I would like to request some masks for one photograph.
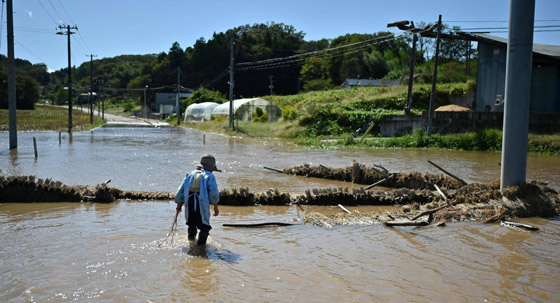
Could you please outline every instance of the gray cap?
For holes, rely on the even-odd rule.
[[[206,170],[210,170],[220,172],[222,171],[218,169],[217,170],[215,157],[209,154],[206,154],[201,157],[200,164],[196,165],[201,167]]]

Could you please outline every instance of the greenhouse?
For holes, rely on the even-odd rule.
[[[205,102],[203,103],[198,103],[192,104],[185,109],[184,121],[186,122],[190,121],[199,122],[207,121],[211,119],[211,115],[214,108],[215,108],[220,104],[213,102]]]
[[[258,112],[258,108],[267,115],[267,121],[270,122],[278,120],[281,116],[281,110],[278,106],[267,100],[260,98],[249,98],[245,99],[238,99],[233,101],[233,110],[235,118],[242,121],[253,121],[253,113]],[[230,102],[226,102],[214,108],[212,112],[212,116],[213,118],[220,115],[229,116]]]

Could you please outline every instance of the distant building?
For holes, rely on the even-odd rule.
[[[383,87],[399,85],[400,84],[400,80],[388,80],[378,79],[374,80],[366,79],[346,79],[340,86],[340,88],[347,89],[348,89],[359,86],[368,87]]]
[[[176,101],[177,93],[169,92],[171,93],[156,93],[155,96],[155,103],[152,104],[152,111],[155,112],[160,112],[160,108],[163,108],[163,106],[173,106],[172,113],[176,113]],[[179,98],[181,99],[190,97],[193,94],[189,92],[190,93],[181,92]]]
[[[476,111],[480,112],[487,111],[503,111],[503,106],[505,91],[506,63],[507,51],[507,39],[483,34],[472,34],[472,39],[478,41],[478,49],[479,55],[477,81]],[[531,90],[530,111],[537,113],[560,113],[560,46],[540,44],[533,44],[533,63],[531,86]]]
[[[89,92],[87,93],[83,93],[79,94],[77,100],[77,104],[89,104],[90,100],[90,94]],[[97,93],[93,92],[92,95],[92,103],[95,103],[97,100]]]

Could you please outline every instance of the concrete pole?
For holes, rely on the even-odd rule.
[[[438,63],[438,58],[440,41],[441,29],[442,17],[443,16],[439,15],[437,31],[436,46],[434,62],[434,67],[432,83],[432,89],[430,99],[428,118],[427,136],[431,136],[432,132],[432,123],[434,112],[435,101],[436,89],[437,71]]]
[[[7,39],[8,47],[7,51],[8,59],[8,96],[9,118],[9,149],[17,149],[17,132],[16,109],[16,88],[15,65],[14,45],[13,24],[13,5],[12,0],[7,0]]]
[[[501,189],[526,182],[528,134],[531,87],[532,57],[534,22],[535,0],[511,0],[507,50],[505,90],[505,103],[504,108],[502,152],[500,187]]]
[[[233,100],[234,78],[234,37],[232,32],[232,35],[230,45],[230,66],[229,95],[230,106],[229,111],[229,125],[232,130],[234,126],[233,121]]]

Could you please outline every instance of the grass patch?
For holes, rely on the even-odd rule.
[[[16,110],[16,118],[18,131],[63,131],[68,129],[68,109],[66,108],[43,105],[36,105],[35,110]],[[82,112],[79,110],[72,110],[73,129],[78,128],[81,130],[90,130],[103,124],[103,121],[98,117],[94,115],[93,124],[89,123],[90,119],[89,114]],[[3,108],[0,112],[0,131],[9,131],[9,111]]]

